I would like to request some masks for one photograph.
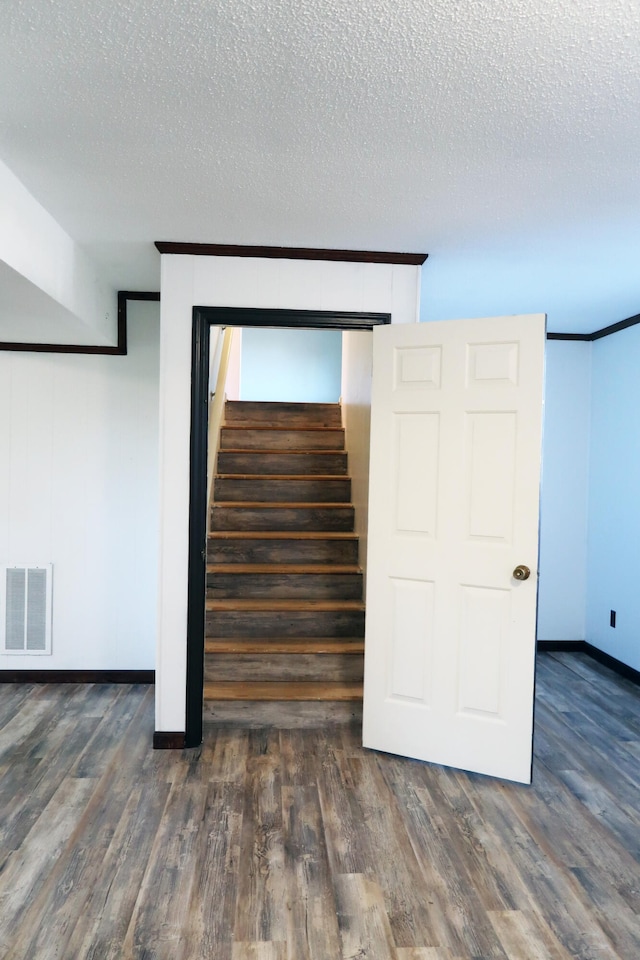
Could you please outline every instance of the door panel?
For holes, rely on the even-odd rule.
[[[363,740],[368,747],[525,782],[530,780],[537,587],[538,519],[545,329],[544,315],[388,326],[374,330],[370,500]],[[511,576],[517,564],[527,564],[533,574],[520,583]]]

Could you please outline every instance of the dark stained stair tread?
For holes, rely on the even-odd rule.
[[[235,564],[209,563],[207,567],[207,573],[214,574],[222,574],[231,573],[240,575],[245,574],[306,574],[310,575],[319,574],[361,574],[361,568],[357,565],[319,564],[283,564],[255,563]]]
[[[362,700],[363,684],[359,682],[349,683],[342,682],[294,681],[288,682],[270,681],[260,682],[242,681],[237,683],[231,682],[208,682],[204,686],[204,700],[296,700],[300,701],[311,700]]]
[[[237,419],[226,417],[221,428],[247,430],[280,430],[284,431],[301,430],[307,431],[338,430],[345,429],[339,419],[325,418],[325,421],[300,418],[294,418],[290,423],[278,418],[268,419],[270,418]]]
[[[321,539],[336,540],[357,540],[357,535],[350,531],[260,531],[231,530],[227,531],[209,531],[209,540],[238,539],[236,540],[249,539],[280,540],[284,539],[307,540]]]
[[[364,602],[357,600],[336,600],[314,599],[308,600],[292,599],[240,599],[230,599],[206,600],[205,607],[207,611],[256,611],[275,612],[324,611],[328,612],[355,611],[364,611],[365,607]]]
[[[321,424],[304,423],[300,425],[294,426],[290,424],[282,424],[272,423],[265,421],[259,421],[255,422],[235,422],[229,423],[225,422],[222,426],[222,430],[236,430],[240,431],[244,430],[255,431],[278,432],[278,431],[291,433],[298,432],[339,432],[344,433],[344,428],[340,425],[334,425],[328,426]]]
[[[215,475],[215,479],[236,480],[274,480],[279,482],[290,480],[297,480],[305,482],[322,481],[345,481],[345,476],[340,474],[262,474],[220,473]]]
[[[321,655],[328,654],[361,655],[364,651],[364,641],[361,637],[348,638],[340,638],[272,637],[264,639],[232,637],[223,637],[214,639],[207,639],[205,643],[205,654],[253,654],[272,653],[276,654],[289,653],[295,654],[304,653]]]
[[[354,506],[349,502],[342,502],[334,503],[330,502],[280,501],[224,501],[212,504],[214,510],[257,508],[262,509],[302,509],[306,510],[319,508],[338,509]]]
[[[323,447],[314,448],[306,447],[277,448],[273,449],[267,448],[243,447],[227,447],[220,451],[226,455],[231,454],[245,454],[253,456],[268,456],[272,454],[277,457],[298,456],[306,458],[317,455],[325,458],[329,458],[335,456],[346,456],[346,451]]]

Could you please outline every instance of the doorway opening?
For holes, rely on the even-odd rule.
[[[372,330],[374,326],[391,323],[391,315],[386,313],[293,310],[194,306],[193,310],[192,337],[190,463],[189,552],[187,643],[186,718],[186,747],[197,746],[202,742],[203,718],[206,567],[207,532],[207,465],[210,328],[216,326],[329,329],[342,330]]]

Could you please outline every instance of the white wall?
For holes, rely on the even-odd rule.
[[[188,567],[189,465],[192,305],[390,312],[393,322],[416,322],[419,308],[420,268],[411,266],[249,258],[162,255],[161,292],[160,413],[160,557],[158,645],[156,671],[156,731],[181,731],[185,730],[186,648]]]
[[[541,496],[538,631],[538,639],[547,640],[580,641],[585,639],[586,580],[587,574],[587,519],[591,402],[591,343],[574,341],[547,341],[542,485]]]
[[[372,331],[344,331],[342,335],[342,407],[346,446],[348,453],[348,467],[352,482],[352,500],[355,510],[355,530],[359,538],[359,559],[366,579],[366,565],[367,547],[370,437],[373,336]]]
[[[86,356],[0,352],[0,563],[53,562],[53,623],[52,656],[0,655],[0,669],[153,669],[155,658],[157,570],[159,304],[129,302],[128,357]]]
[[[240,396],[242,400],[261,401],[337,403],[341,393],[341,362],[342,336],[340,330],[304,329],[279,329],[260,327],[248,327],[243,330]]]
[[[589,502],[587,641],[634,669],[640,670],[640,377],[640,326],[635,326],[593,342],[592,399],[592,427]],[[609,626],[611,608],[617,612],[616,629]]]

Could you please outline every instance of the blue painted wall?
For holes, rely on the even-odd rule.
[[[587,640],[637,670],[640,666],[640,325],[593,342],[592,393],[592,425],[589,501],[587,604]],[[609,625],[610,609],[617,612],[617,626],[613,630]]]
[[[433,320],[546,312],[550,331],[578,332],[595,330],[624,317],[634,315],[638,309],[637,262],[637,241],[627,235],[621,244],[619,236],[607,238],[616,246],[619,286],[611,275],[605,285],[602,281],[602,249],[604,237],[587,252],[579,238],[574,247],[581,248],[580,255],[571,256],[571,237],[548,236],[544,244],[512,244],[508,250],[504,245],[493,246],[485,233],[483,237],[483,250],[469,249],[466,255],[461,251],[459,235],[454,237],[451,247],[440,243],[438,252],[431,254],[422,271],[421,320]]]
[[[342,331],[324,330],[305,330],[262,328],[243,328],[242,340],[241,379],[240,396],[241,400],[305,402],[338,402],[341,393]]]
[[[587,342],[547,341],[540,532],[538,638],[545,640],[584,640],[586,636],[587,530],[590,432],[592,344]]]

